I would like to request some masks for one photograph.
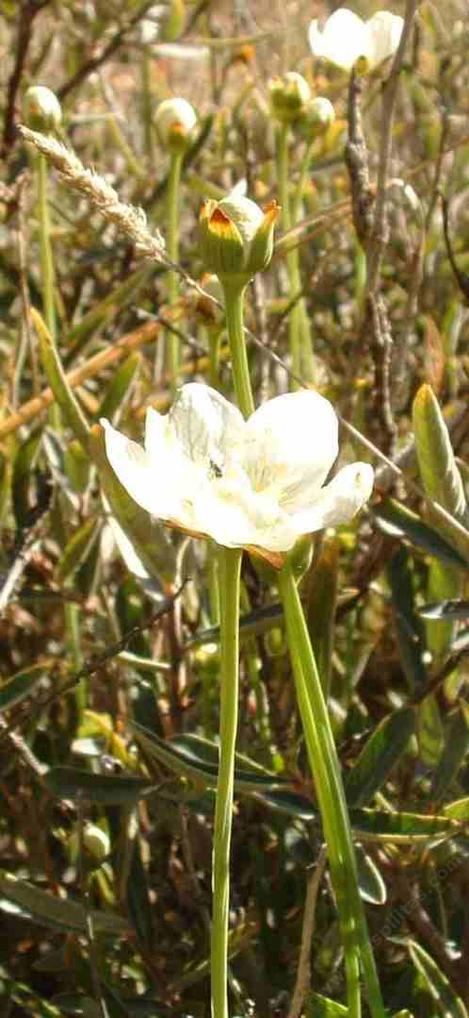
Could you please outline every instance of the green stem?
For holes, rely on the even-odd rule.
[[[173,263],[177,263],[179,255],[179,191],[183,156],[182,152],[171,152],[167,192],[167,250],[169,258]],[[180,363],[179,337],[173,332],[167,332],[167,362],[171,380],[171,386],[173,393],[177,386],[177,379]],[[173,269],[168,272],[168,302],[172,309],[178,297],[178,275]]]
[[[38,202],[39,233],[40,247],[40,258],[43,298],[44,319],[52,338],[56,340],[56,320],[54,290],[54,270],[52,250],[50,240],[50,220],[47,193],[47,164],[44,154],[39,154],[37,158]]]
[[[312,343],[304,298],[299,296],[302,291],[299,254],[299,249],[295,247],[287,253],[286,261],[289,280],[290,300],[296,299],[289,316],[289,340],[292,372],[294,376],[301,378],[304,360],[308,374],[312,375]],[[280,125],[277,134],[277,176],[279,195],[282,211],[282,224],[285,232],[294,225],[299,208],[299,194],[303,187],[308,164],[303,166],[294,202],[290,203],[289,184],[289,164],[288,145],[289,129],[288,125]]]
[[[152,60],[147,48],[145,48],[142,55],[141,74],[142,100],[142,117],[144,129],[144,143],[145,153],[150,166],[153,161],[154,149],[153,140],[152,105],[151,80],[151,66]]]
[[[348,1015],[360,1018],[359,958],[361,960],[369,1005],[372,1018],[384,1018],[385,1013],[362,902],[359,891],[357,869],[351,829],[342,781],[340,767],[326,704],[296,584],[291,568],[287,563],[279,574],[279,589],[283,603],[287,633],[300,711],[311,768],[314,776],[328,850],[332,880],[336,896],[345,951],[348,1003]]]
[[[221,604],[221,637],[220,750],[215,812],[213,856],[213,901],[211,947],[211,974],[212,1018],[228,1018],[228,1001],[227,988],[228,966],[229,876],[230,849],[233,803],[235,750],[238,709],[239,627],[239,603],[242,550],[219,548]]]
[[[229,281],[223,280],[226,319],[231,355],[234,385],[238,405],[244,417],[249,417],[254,411],[254,405],[244,333],[243,316],[243,311],[245,284],[241,285],[235,284]]]

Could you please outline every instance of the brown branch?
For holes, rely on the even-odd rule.
[[[15,135],[15,113],[16,99],[32,37],[33,22],[41,10],[48,4],[49,0],[25,0],[20,4],[18,18],[18,32],[15,63],[7,85],[3,136],[1,154],[2,158],[5,158],[14,141]]]

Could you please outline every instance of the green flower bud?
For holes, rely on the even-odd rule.
[[[189,102],[181,98],[166,99],[158,106],[155,117],[155,124],[161,144],[171,152],[184,152],[190,147],[197,118],[195,111]]]
[[[288,72],[281,77],[272,78],[268,85],[271,111],[273,116],[282,123],[292,123],[302,116],[306,105],[311,100],[311,90],[305,78],[297,72]]]
[[[335,111],[331,102],[326,97],[317,97],[312,99],[306,106],[302,116],[298,122],[298,127],[300,132],[308,141],[312,141],[316,138],[326,133],[328,129],[335,121]]]
[[[26,125],[32,129],[46,133],[54,133],[59,130],[62,120],[62,112],[60,103],[54,93],[48,87],[37,85],[27,89],[23,99],[23,112]]]
[[[200,215],[200,244],[202,257],[208,271],[216,274],[222,281],[231,277],[237,278],[241,284],[248,282],[255,273],[266,268],[272,258],[274,225],[280,210],[276,202],[272,202],[263,211],[256,203],[243,196],[231,195],[219,202],[209,200],[203,203]]]

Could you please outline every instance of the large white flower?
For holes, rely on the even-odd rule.
[[[107,457],[119,480],[134,500],[151,514],[183,530],[213,538],[218,544],[228,547],[250,547],[268,554],[289,551],[301,535],[349,521],[371,495],[374,472],[368,463],[353,463],[341,469],[329,484],[323,485],[338,453],[338,420],[332,405],[317,393],[309,390],[282,395],[265,403],[246,422],[237,408],[216,391],[204,384],[192,383],[182,386],[168,415],[164,416],[150,408],[147,412],[144,448],[124,436],[104,420]]]
[[[359,60],[365,61],[367,70],[372,70],[393,54],[398,47],[404,23],[403,18],[386,11],[378,11],[366,22],[348,8],[339,8],[328,19],[321,30],[317,18],[312,21],[309,28],[309,42],[314,56],[324,58],[339,67],[349,71]]]

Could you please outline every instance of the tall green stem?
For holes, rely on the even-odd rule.
[[[179,251],[179,191],[183,156],[182,152],[171,152],[167,194],[167,249],[170,260],[174,263],[178,263]],[[180,361],[179,338],[173,331],[167,334],[168,368],[171,378],[171,385],[173,392],[177,386],[177,376],[179,371]],[[178,279],[176,271],[170,270],[168,276],[168,301],[172,308],[178,296]]]
[[[220,750],[215,812],[213,858],[213,897],[211,951],[211,974],[212,1018],[228,1018],[228,998],[227,993],[229,894],[230,884],[229,871],[233,800],[235,751],[238,710],[239,632],[239,603],[242,550],[219,548],[221,616],[220,639],[221,643]]]
[[[359,1018],[361,1013],[359,976],[361,959],[369,1006],[373,1018],[384,1018],[384,1009],[363,907],[359,891],[356,862],[349,817],[344,794],[339,762],[316,663],[304,617],[302,606],[291,568],[287,563],[279,574],[279,589],[283,603],[289,648],[291,656],[299,706],[311,768],[314,776],[328,850],[332,879],[337,901],[345,954],[349,1018]]]
[[[225,309],[232,364],[233,376],[236,398],[240,409],[244,417],[249,417],[254,411],[254,406],[244,333],[243,312],[245,284],[241,285],[225,280],[223,283],[225,299]]]
[[[56,340],[56,320],[54,290],[54,271],[53,258],[50,240],[50,220],[47,196],[47,164],[44,154],[39,154],[37,158],[38,204],[40,256],[43,298],[44,318],[49,331],[53,339]]]
[[[293,376],[301,377],[303,368],[307,369],[308,374],[312,374],[312,343],[304,299],[300,296],[302,289],[299,255],[299,249],[295,247],[287,253],[286,261],[289,280],[290,299],[296,301],[290,312],[289,323],[289,341]],[[280,202],[282,209],[282,224],[285,231],[289,230],[295,223],[299,208],[298,193],[292,205],[290,201],[289,186],[288,125],[280,125],[277,134],[277,176]],[[301,188],[304,182],[307,166],[302,165]]]

